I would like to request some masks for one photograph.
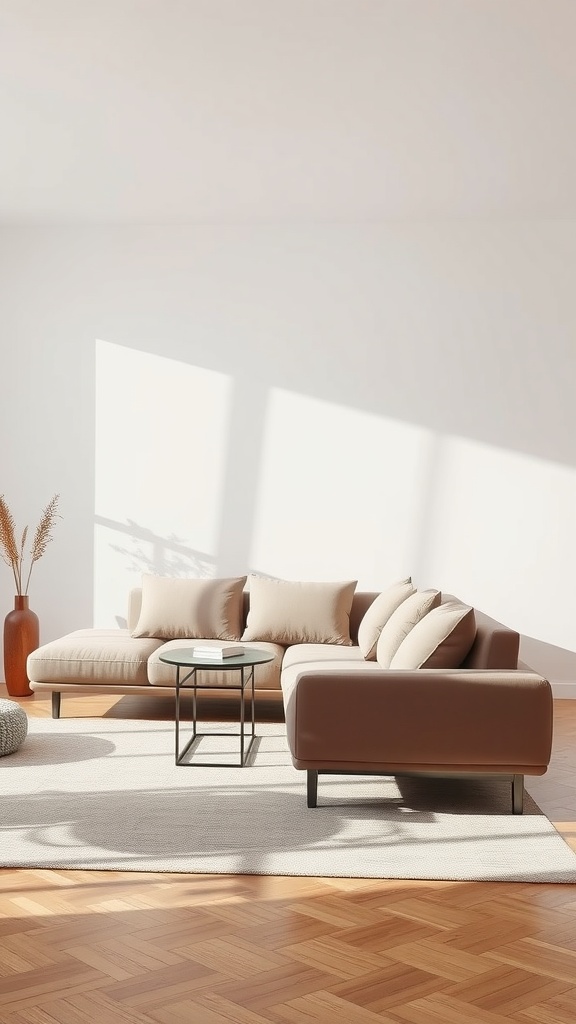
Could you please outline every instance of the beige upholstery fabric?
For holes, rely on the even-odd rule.
[[[303,672],[314,671],[318,669],[329,671],[343,671],[347,673],[353,673],[361,669],[367,669],[367,664],[358,645],[348,646],[322,644],[295,644],[286,649],[282,665],[282,688],[285,703],[288,694],[296,684],[297,680]],[[380,669],[376,662],[371,662],[369,668]]]
[[[417,591],[405,599],[393,613],[383,627],[377,645],[377,661],[380,667],[389,668],[393,658],[400,645],[411,630],[431,609],[439,605],[441,600],[441,592],[431,589],[423,591]]]
[[[88,629],[75,631],[59,639],[44,645],[29,655],[27,665],[28,676],[31,681],[45,682],[117,685],[148,685],[147,664],[149,656],[164,644],[161,640],[152,638],[134,639],[127,630],[114,628],[109,630]]]
[[[252,643],[250,647],[270,652],[275,656],[273,661],[255,666],[254,682],[255,690],[268,689],[280,691],[280,671],[284,650],[282,646],[270,643]],[[173,640],[166,643],[151,655],[148,662],[148,680],[151,685],[174,687],[176,680],[176,666],[161,662],[159,656],[168,651],[191,646],[186,640]],[[198,670],[197,681],[199,685],[215,688],[225,687],[232,682],[237,683],[239,678],[239,669],[222,669],[206,671]]]
[[[240,638],[242,626],[242,598],[246,577],[219,579],[185,579],[144,575],[142,582],[142,604],[137,626],[132,632],[132,637],[156,637],[164,639],[188,638],[203,639],[236,640]]]
[[[126,626],[131,634],[136,629],[140,615],[142,604],[142,586],[129,590]]]
[[[331,688],[334,693],[334,682],[345,679],[354,687],[354,676],[365,678],[368,673],[381,672],[380,666],[375,662],[367,662],[361,655],[356,660],[346,661],[339,658],[330,658],[321,662],[316,660],[294,664],[282,669],[282,688],[284,704],[286,707],[301,677],[304,673],[321,671],[326,673],[326,686]],[[355,709],[353,689],[348,692],[351,706],[347,708],[340,708],[340,713],[345,717],[349,714],[353,720]]]
[[[359,625],[358,632],[358,643],[365,660],[375,660],[378,640],[383,627],[393,613],[405,599],[411,595],[415,590],[410,577],[395,583],[385,590],[381,592],[365,613]]]
[[[357,581],[335,582],[301,582],[272,579],[250,576],[250,604],[246,628],[242,637],[244,641],[263,640],[287,645],[301,643],[324,643],[344,645],[351,645],[350,630],[350,612]]]
[[[327,659],[341,661],[345,669],[351,661],[364,663],[364,658],[358,645],[348,646],[325,644],[295,644],[286,648],[282,664],[283,670],[297,664],[324,663]]]
[[[395,653],[390,664],[391,669],[410,669],[427,668],[450,669],[459,667],[470,650],[475,639],[476,629],[474,609],[457,601],[448,601],[432,609],[412,628]]]

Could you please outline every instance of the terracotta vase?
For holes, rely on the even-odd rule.
[[[18,697],[29,696],[33,693],[29,686],[29,681],[26,669],[27,656],[39,646],[39,623],[38,616],[29,607],[29,596],[16,595],[14,610],[8,613],[5,619],[3,640],[4,652],[4,664],[5,682],[9,695]]]

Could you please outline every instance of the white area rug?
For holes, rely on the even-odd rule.
[[[306,808],[306,774],[292,767],[282,725],[261,724],[253,763],[247,767],[175,767],[172,723],[107,719],[30,719],[27,739],[17,753],[0,759],[0,866],[204,873],[261,874],[346,877],[547,882],[576,882],[576,856],[528,796],[525,815],[510,814],[510,785],[496,781],[402,779],[320,775],[318,808]],[[202,739],[203,759],[216,750],[218,758],[238,756],[238,738]],[[231,731],[235,726],[207,723],[204,730]]]

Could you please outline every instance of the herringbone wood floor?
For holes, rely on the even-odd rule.
[[[391,1024],[573,1024],[576,1019],[576,885],[559,885],[381,881],[69,871],[4,870],[0,870],[0,1020],[6,1024],[237,1024]],[[553,763],[544,779],[528,781],[528,790],[576,850],[576,701],[557,701]],[[169,702],[81,697],[64,701],[64,714],[90,716],[169,717]],[[49,715],[49,701],[38,696],[20,701],[30,715]]]

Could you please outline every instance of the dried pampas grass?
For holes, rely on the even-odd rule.
[[[27,556],[26,549],[26,543],[28,535],[28,525],[24,528],[19,544],[16,538],[16,525],[12,514],[5,500],[4,495],[0,496],[0,556],[12,570],[18,596],[27,595],[31,573],[34,563],[40,559],[44,553],[48,544],[52,539],[52,532],[56,518],[60,518],[58,511],[59,495],[55,494],[42,513],[34,535],[31,548]],[[27,576],[23,588],[24,567],[27,557],[31,558]]]

